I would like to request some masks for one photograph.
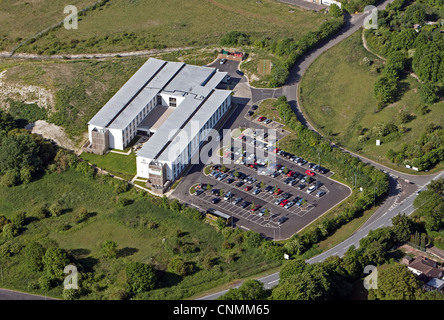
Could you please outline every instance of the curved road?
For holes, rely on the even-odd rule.
[[[369,231],[382,227],[391,225],[391,219],[400,212],[410,215],[414,210],[413,203],[417,190],[423,190],[430,181],[436,178],[444,177],[444,171],[431,175],[424,175],[420,176],[402,173],[382,165],[364,157],[341,148],[343,151],[348,152],[358,158],[363,162],[368,163],[389,175],[389,180],[390,190],[387,198],[367,222],[349,238],[332,248],[306,261],[308,263],[313,263],[320,262],[330,256],[339,255],[341,258],[350,246],[359,247],[359,241],[368,235]],[[340,33],[330,40],[313,49],[302,58],[292,69],[289,77],[286,83],[282,88],[274,89],[265,89],[251,88],[252,100],[252,104],[269,97],[276,97],[281,95],[285,95],[294,112],[297,116],[299,121],[310,129],[316,132],[316,130],[307,120],[304,116],[298,104],[298,89],[300,80],[307,69],[321,54],[359,30],[364,25],[364,20],[367,14],[358,14],[350,16],[346,16],[346,21],[345,25]],[[257,279],[263,283],[265,288],[271,288],[279,283],[279,272]],[[219,297],[229,290],[226,290],[202,297],[196,300],[212,300]],[[394,0],[387,0],[376,7],[380,10],[384,9],[388,3],[390,3]]]

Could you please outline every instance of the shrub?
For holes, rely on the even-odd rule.
[[[49,207],[49,211],[50,213],[53,217],[57,217],[61,215],[62,213],[62,207],[60,203],[60,202],[59,203],[58,201],[54,203]]]
[[[138,262],[132,262],[127,265],[125,269],[127,277],[127,282],[129,286],[132,293],[135,294],[145,292],[154,289],[157,279],[156,273],[154,269],[151,265]]]

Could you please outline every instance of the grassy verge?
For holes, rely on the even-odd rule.
[[[390,163],[386,156],[388,150],[399,151],[403,146],[419,139],[424,132],[425,124],[432,123],[443,126],[444,122],[444,115],[438,102],[430,106],[425,114],[421,110],[422,104],[418,91],[419,84],[415,78],[407,76],[399,81],[399,99],[394,103],[377,112],[377,104],[373,94],[374,83],[379,75],[378,70],[383,62],[363,48],[361,38],[361,30],[356,33],[319,57],[309,68],[302,79],[300,89],[300,101],[305,115],[321,134],[329,138],[336,143],[376,161],[400,171],[414,174],[416,172]],[[377,146],[373,138],[367,141],[361,140],[361,136],[373,130],[382,123],[392,123],[402,128],[402,133],[397,136],[383,137],[381,146]],[[403,123],[400,119],[400,114],[405,112],[410,115],[410,121]],[[363,62],[365,57],[369,58],[373,63],[369,66]]]
[[[136,154],[132,153],[129,155],[124,155],[110,152],[102,156],[89,153],[82,153],[81,158],[98,167],[107,171],[112,174],[123,178],[129,180],[135,176],[137,172],[136,163]]]

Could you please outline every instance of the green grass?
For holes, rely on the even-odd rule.
[[[271,78],[271,75],[263,74],[258,74],[258,63],[262,60],[271,60],[273,64],[277,64],[277,58],[272,54],[264,50],[260,50],[256,48],[252,48],[254,49],[249,50],[249,55],[247,60],[243,61],[240,65],[240,70],[247,76],[249,80],[249,84],[254,87],[261,88],[266,88],[270,87],[269,82]]]
[[[423,115],[418,110],[422,105],[418,91],[419,82],[411,76],[407,76],[399,81],[399,91],[400,99],[377,113],[377,104],[373,94],[373,87],[379,73],[375,72],[375,66],[382,66],[382,62],[363,48],[361,41],[361,30],[356,33],[319,57],[309,68],[302,79],[300,89],[300,100],[303,111],[311,123],[320,133],[345,147],[386,165],[393,166],[385,156],[388,149],[398,150],[403,143],[409,143],[416,140],[423,134],[425,124],[432,123],[439,125],[444,125],[444,116],[439,102],[428,107],[429,112]],[[405,124],[406,131],[398,138],[391,141],[384,141],[380,146],[376,146],[374,138],[364,143],[358,140],[360,130],[367,132],[379,123],[387,123],[391,122],[397,125],[401,125],[397,115],[403,110],[412,116],[413,120]],[[373,66],[367,67],[361,62],[365,56],[373,60]]]
[[[111,152],[106,153],[108,154],[103,155],[99,155],[88,153],[82,153],[81,158],[98,167],[107,171],[112,174],[123,178],[129,180],[135,176],[137,172],[136,163],[136,153],[131,153],[128,155],[119,154]]]
[[[21,48],[21,52],[35,52],[49,54],[57,52],[69,53],[90,52],[112,52],[169,47],[198,46],[214,45],[218,43],[220,37],[229,31],[235,30],[272,38],[279,37],[291,37],[298,38],[309,31],[314,29],[326,18],[324,14],[308,11],[304,11],[293,7],[294,13],[289,12],[291,6],[271,0],[263,0],[259,3],[254,0],[237,1],[233,0],[190,0],[185,2],[177,0],[158,1],[124,0],[114,0],[95,10],[87,12],[85,16],[80,17],[77,30],[72,29],[58,28],[35,42]]]
[[[70,138],[79,144],[84,143],[84,134],[87,129],[87,123],[100,109],[141,66],[147,58],[135,57],[133,58],[124,58],[95,61],[82,60],[76,61],[38,61],[9,64],[5,66],[11,66],[7,71],[4,78],[5,82],[20,85],[34,85],[48,89],[53,95],[54,105],[48,113],[49,121],[61,126],[65,129]]]
[[[20,247],[32,241],[38,241],[47,245],[55,245],[68,250],[82,266],[81,272],[93,272],[97,275],[87,299],[110,299],[115,288],[123,288],[125,264],[129,261],[136,261],[153,264],[158,271],[159,279],[157,288],[146,295],[145,299],[182,299],[242,277],[247,277],[274,268],[279,264],[265,257],[261,249],[241,249],[238,245],[229,250],[221,248],[224,236],[213,227],[202,221],[196,221],[176,212],[161,208],[154,204],[159,199],[133,189],[117,194],[115,186],[120,181],[104,176],[92,178],[73,170],[62,173],[47,174],[31,183],[10,188],[0,187],[0,214],[10,218],[15,212],[22,211],[26,212],[28,218],[19,235],[11,241]],[[30,289],[29,284],[35,282],[44,272],[27,272],[24,266],[23,256],[19,253],[7,258],[1,257],[3,277],[2,287],[57,297],[61,297],[61,285],[49,291]],[[180,278],[167,271],[169,262],[174,257],[178,255],[199,267],[193,275]],[[40,218],[35,213],[35,207],[50,205],[56,201],[60,201],[64,213],[58,217]],[[100,246],[106,240],[112,240],[118,244],[119,258],[115,260],[103,259]],[[209,254],[215,259],[216,267],[205,271],[201,266],[204,257]],[[90,215],[85,221],[79,222],[74,219],[77,211],[81,208],[86,208]],[[118,206],[113,199],[117,196],[130,199],[130,204],[123,207]],[[225,262],[225,257],[232,252],[238,257],[230,262]],[[183,244],[196,248],[193,252],[182,252]],[[157,224],[154,228],[147,226],[151,223]],[[0,241],[0,247],[4,242],[3,237]]]
[[[5,50],[10,50],[22,41],[51,26],[63,20],[68,15],[64,13],[64,8],[69,4],[65,1],[61,0],[41,1],[28,1],[4,0],[0,2],[0,51]],[[94,0],[73,0],[68,3],[71,5],[75,5],[79,10],[95,2]]]

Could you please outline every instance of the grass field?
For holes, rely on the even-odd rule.
[[[63,20],[68,15],[64,13],[64,9],[68,4],[76,6],[79,10],[95,2],[94,0],[72,0],[68,3],[62,0],[40,1],[4,0],[0,2],[0,51],[6,50],[10,50],[22,41],[51,26]]]
[[[72,29],[58,28],[33,43],[20,48],[19,52],[35,52],[49,54],[57,52],[69,53],[88,52],[112,52],[138,50],[167,47],[202,46],[217,44],[221,35],[233,30],[269,37],[293,37],[298,38],[309,31],[314,29],[325,19],[325,15],[309,11],[303,11],[293,7],[294,12],[290,12],[290,6],[273,0],[263,0],[259,2],[252,0],[237,1],[233,0],[190,0],[185,2],[176,0],[157,1],[125,0],[114,0],[97,9],[90,11],[79,19],[77,30]]]
[[[49,121],[64,127],[71,139],[81,144],[84,140],[83,134],[87,131],[87,123],[125,82],[129,79],[146,60],[146,57],[134,57],[132,58],[122,58],[97,61],[82,60],[76,61],[65,60],[57,61],[9,62],[7,71],[3,80],[8,83],[12,83],[21,86],[31,85],[46,88],[53,96],[54,105],[49,115]]]
[[[95,272],[94,287],[86,298],[91,299],[111,299],[113,288],[120,286],[124,280],[124,268],[128,261],[136,261],[153,264],[158,271],[159,280],[157,288],[147,294],[146,299],[182,299],[242,277],[246,277],[276,267],[279,263],[267,259],[259,248],[246,250],[236,246],[229,250],[222,247],[224,236],[213,227],[203,221],[196,221],[179,213],[156,206],[147,194],[132,189],[117,195],[131,200],[130,204],[122,207],[113,201],[117,194],[114,187],[118,180],[101,176],[92,178],[73,170],[67,172],[47,174],[35,181],[28,184],[10,188],[0,187],[0,214],[10,218],[15,212],[22,211],[27,212],[27,219],[24,227],[20,229],[20,234],[11,240],[18,247],[26,245],[31,241],[38,241],[47,245],[58,246],[69,251],[82,266],[82,272]],[[16,253],[11,257],[1,257],[2,267],[2,287],[59,297],[61,293],[61,285],[49,291],[31,290],[29,284],[36,281],[44,272],[26,272],[21,254]],[[205,255],[211,255],[215,260],[215,268],[208,270],[198,268],[191,276],[179,277],[167,271],[169,262],[173,257],[181,256],[185,261],[201,266]],[[43,218],[35,213],[35,207],[48,206],[57,201],[61,204],[63,211],[62,216]],[[115,260],[103,259],[100,246],[106,240],[115,241],[118,245],[119,258]],[[78,221],[74,218],[80,208],[87,208],[89,216],[85,221]],[[237,258],[226,260],[226,256],[233,257],[233,253]],[[185,252],[184,247],[193,249]],[[0,247],[6,242],[2,239]],[[155,227],[148,226],[155,223]]]
[[[379,74],[375,71],[377,66],[382,66],[382,62],[362,47],[360,30],[353,35],[328,51],[318,58],[309,68],[302,79],[300,89],[300,100],[304,113],[320,133],[331,138],[334,142],[339,143],[370,158],[390,166],[389,161],[384,157],[389,149],[398,150],[403,143],[408,143],[416,140],[423,134],[425,124],[432,123],[443,126],[444,122],[444,115],[442,111],[442,102],[431,105],[427,113],[423,115],[419,110],[422,105],[418,91],[419,84],[415,78],[407,76],[399,81],[399,91],[400,97],[397,102],[389,105],[379,112],[375,112],[377,105],[373,95],[373,86]],[[398,115],[403,111],[407,112],[413,120],[404,124],[406,130],[399,138],[383,142],[380,146],[376,146],[375,141],[371,140],[364,143],[358,140],[359,135],[371,129],[379,123],[393,123],[397,125],[401,125]],[[363,62],[365,56],[373,61],[372,66],[366,66]]]
[[[127,180],[131,180],[135,176],[137,172],[136,163],[136,153],[130,153],[129,155],[125,155],[109,152],[104,155],[98,155],[85,152],[81,154],[81,158],[98,167],[103,169],[112,174],[123,178]]]

